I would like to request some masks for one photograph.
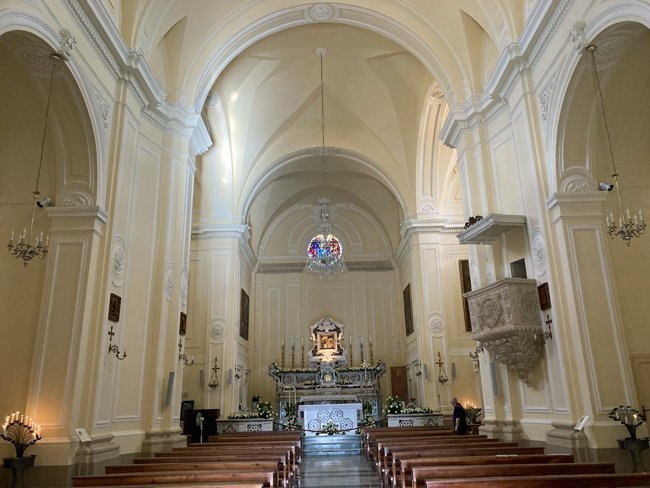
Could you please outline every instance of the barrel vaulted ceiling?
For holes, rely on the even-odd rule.
[[[533,2],[524,0],[351,1],[338,3],[307,4],[293,1],[257,1],[151,0],[121,2],[113,12],[127,42],[144,53],[172,102],[202,111],[215,145],[198,162],[194,223],[207,224],[247,223],[251,230],[251,245],[259,260],[278,263],[302,260],[304,243],[318,225],[317,201],[321,196],[331,199],[334,226],[347,244],[347,254],[360,262],[390,262],[400,242],[400,222],[414,217],[446,221],[462,218],[455,155],[436,140],[450,104],[461,104],[480,91],[504,46],[517,38]],[[329,50],[323,60],[325,153],[322,157],[320,69],[316,48]]]

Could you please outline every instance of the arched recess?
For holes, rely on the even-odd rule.
[[[596,48],[595,54],[616,167],[618,173],[624,208],[650,210],[650,141],[647,136],[647,129],[650,125],[650,108],[646,102],[650,96],[650,67],[647,62],[650,52],[650,28],[638,22],[620,21],[611,23],[587,38]],[[613,170],[596,84],[591,55],[585,52],[576,64],[565,91],[557,131],[556,163],[557,187],[561,193],[595,192],[599,182],[611,182]],[[618,316],[612,325],[620,324],[622,335],[625,339],[624,349],[627,353],[639,404],[650,405],[650,353],[650,340],[647,333],[647,317],[650,312],[650,304],[646,299],[647,277],[650,273],[650,244],[646,235],[632,240],[630,248],[617,236],[607,241],[608,261],[602,260],[594,262],[594,266],[612,267],[605,272],[611,277],[612,303]],[[607,194],[605,213],[612,213],[617,222],[620,214],[616,191]]]
[[[0,96],[2,103],[0,114],[0,179],[3,183],[0,199],[0,234],[7,242],[13,229],[18,234],[29,225],[33,205],[32,192],[35,187],[41,149],[46,105],[52,62],[50,55],[62,40],[38,20],[22,14],[9,14],[0,20],[0,65],[4,68],[0,80]],[[50,111],[43,153],[42,171],[39,183],[40,196],[50,198],[53,206],[73,206],[86,207],[96,205],[100,191],[95,125],[88,111],[88,98],[78,82],[79,68],[68,61],[59,61],[54,72]],[[17,374],[8,375],[3,386],[13,393],[0,399],[0,411],[25,410],[35,351],[39,350],[36,331],[40,319],[46,281],[46,263],[37,259],[26,266],[5,252],[0,261],[0,308],[4,312],[3,323],[6,328],[3,335],[8,341],[0,359],[0,368]],[[47,235],[50,224],[45,209],[36,210],[33,239],[42,231]]]

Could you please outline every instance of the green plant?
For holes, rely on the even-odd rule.
[[[272,419],[275,414],[272,404],[269,402],[259,401],[257,409],[259,417],[265,419]]]
[[[289,430],[295,430],[298,428],[298,424],[297,407],[295,403],[290,402],[285,405],[285,427]]]
[[[386,407],[385,409],[387,414],[399,414],[403,413],[404,407],[404,402],[400,400],[398,396],[393,397],[388,397],[386,400]]]

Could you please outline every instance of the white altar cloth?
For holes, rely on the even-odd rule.
[[[361,414],[362,408],[362,404],[357,402],[355,403],[348,403],[300,405],[298,409],[299,416],[302,420],[303,427],[307,436],[313,436],[331,421],[336,427],[342,430],[354,432],[358,425],[358,420]]]

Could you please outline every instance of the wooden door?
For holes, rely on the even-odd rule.
[[[408,393],[407,370],[406,366],[401,366],[397,367],[390,367],[391,377],[391,396],[396,397],[408,404]]]

